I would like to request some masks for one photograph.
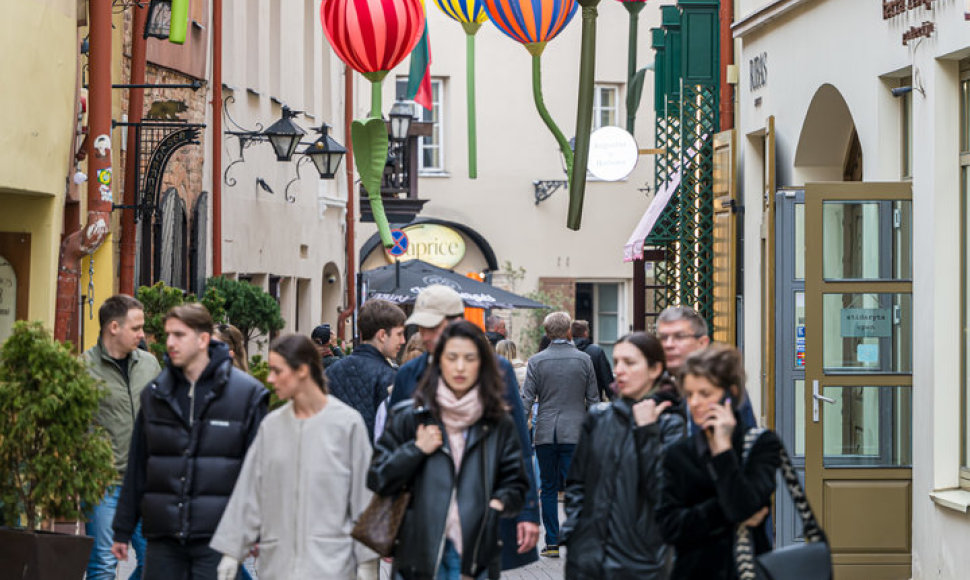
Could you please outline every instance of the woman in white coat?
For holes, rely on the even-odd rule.
[[[328,394],[321,360],[312,342],[304,336],[288,335],[274,340],[269,353],[270,380],[279,398],[289,402],[265,417],[248,452],[233,492],[210,546],[224,555],[218,569],[218,580],[235,580],[240,562],[258,541],[257,569],[259,580],[305,580],[323,578],[338,580],[378,579],[378,556],[352,539],[350,535],[354,522],[370,501],[371,493],[365,485],[372,452],[364,422],[356,411]]]

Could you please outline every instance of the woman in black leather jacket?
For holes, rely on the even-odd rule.
[[[668,577],[670,556],[654,520],[654,508],[660,492],[659,474],[664,446],[682,438],[685,432],[685,420],[676,388],[665,375],[665,359],[662,344],[652,335],[637,331],[618,340],[613,350],[617,398],[611,403],[601,403],[591,409],[584,424],[567,479],[565,506],[567,520],[561,528],[567,552],[566,580],[662,580]]]
[[[413,496],[400,528],[394,552],[394,573],[405,580],[457,580],[461,577],[498,578],[500,547],[497,518],[515,516],[523,505],[528,484],[519,437],[513,420],[508,416],[503,397],[505,387],[489,343],[483,332],[468,321],[456,321],[444,329],[428,368],[412,400],[397,404],[392,411],[383,435],[376,443],[367,486],[380,495],[393,495],[407,489]]]
[[[733,547],[736,528],[740,523],[751,527],[756,554],[771,550],[764,522],[775,486],[775,472],[779,468],[781,441],[772,431],[765,431],[754,444],[746,461],[742,458],[745,433],[738,410],[745,397],[742,355],[733,347],[718,344],[688,356],[681,370],[681,383],[693,421],[698,428],[690,438],[683,439],[668,449],[664,460],[663,489],[657,515],[664,539],[676,548],[677,558],[671,578],[678,580],[728,580],[737,578]]]

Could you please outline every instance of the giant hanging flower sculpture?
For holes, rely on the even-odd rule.
[[[490,20],[506,35],[523,44],[532,56],[532,76],[534,101],[539,114],[557,141],[565,161],[567,176],[571,176],[573,172],[573,151],[567,139],[551,117],[544,103],[541,85],[541,55],[547,43],[557,36],[575,15],[577,8],[576,0],[484,0],[484,6]],[[571,227],[571,220],[566,224]]]
[[[477,177],[477,141],[475,91],[475,35],[481,26],[488,18],[483,5],[483,0],[434,0],[436,5],[449,17],[461,23],[466,33],[466,82],[468,98],[468,145],[469,177],[473,179]]]
[[[370,115],[365,121],[353,120],[351,135],[356,166],[367,193],[381,240],[385,247],[391,247],[393,243],[381,198],[381,183],[388,152],[388,134],[382,115],[381,84],[388,72],[400,63],[415,47],[424,29],[425,17],[422,0],[323,0],[320,9],[321,22],[328,40],[340,59],[373,83]]]

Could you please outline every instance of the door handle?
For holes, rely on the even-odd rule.
[[[820,421],[820,408],[819,401],[823,401],[830,404],[834,404],[836,403],[835,399],[825,396],[821,394],[818,380],[813,380],[813,421],[817,423]]]

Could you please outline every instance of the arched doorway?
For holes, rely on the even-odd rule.
[[[861,181],[863,173],[862,147],[850,109],[839,90],[831,84],[824,84],[816,92],[806,112],[795,153],[793,183],[803,183],[823,181]]]

